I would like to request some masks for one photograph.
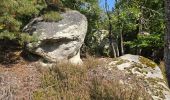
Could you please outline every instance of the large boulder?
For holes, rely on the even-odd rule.
[[[82,62],[80,58],[80,49],[84,41],[85,36],[87,31],[87,21],[86,17],[77,11],[68,11],[60,15],[64,18],[58,22],[46,22],[42,21],[33,23],[27,30],[31,30],[33,35],[38,37],[38,42],[34,43],[29,43],[27,46],[29,51],[42,57],[48,61],[51,62],[56,62],[66,60],[70,61],[72,63],[80,63]]]
[[[150,60],[144,57],[136,55],[132,55],[129,54],[122,56],[113,60],[114,59],[102,59],[100,60],[105,62],[105,65],[100,67],[95,68],[89,72],[90,77],[96,76],[98,77],[102,77],[102,79],[111,80],[115,80],[115,82],[119,82],[119,84],[125,85],[127,89],[128,88],[133,88],[137,89],[138,93],[145,91],[145,95],[146,93],[154,100],[170,100],[170,90],[167,85],[162,72],[157,64]],[[142,95],[141,94],[141,98],[144,98],[144,95]],[[144,99],[139,99],[142,100]]]

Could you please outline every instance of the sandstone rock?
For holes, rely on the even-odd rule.
[[[170,100],[170,91],[165,81],[163,74],[160,69],[158,65],[152,61],[148,59],[137,55],[132,55],[128,54],[121,57],[115,59],[111,61],[112,60],[108,60],[107,63],[105,59],[106,65],[93,69],[93,71],[90,71],[91,78],[93,76],[102,76],[102,78],[104,78],[108,80],[114,80],[119,81],[120,84],[123,84],[127,86],[127,88],[129,87],[136,88],[134,84],[137,84],[138,86],[139,92],[143,89],[146,93],[150,95],[153,100]],[[143,100],[142,98],[141,100]]]
[[[109,35],[109,32],[106,30],[100,30],[96,31],[93,33],[92,42],[95,46],[96,45],[100,52],[100,54],[107,56],[109,56],[110,49],[109,48],[109,44],[110,46],[109,41],[109,37],[108,39]]]
[[[56,62],[65,60],[69,60],[72,64],[73,63],[77,64],[82,62],[82,60],[80,58],[80,49],[84,41],[85,36],[87,31],[87,21],[86,17],[77,11],[69,11],[60,15],[64,18],[61,21],[57,22],[42,22],[44,21],[33,23],[30,27],[29,25],[29,30],[33,30],[32,34],[38,37],[38,42],[36,43],[29,43],[27,46],[29,51],[42,57],[48,61],[51,62]]]

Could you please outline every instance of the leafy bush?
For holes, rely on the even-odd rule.
[[[44,20],[50,22],[54,22],[55,21],[56,22],[62,19],[61,15],[57,12],[55,11],[51,11],[49,12],[48,12],[43,15],[42,16]]]
[[[163,38],[161,37],[164,37],[160,34],[151,34],[149,35],[138,35],[137,39],[136,39],[133,41],[129,41],[125,42],[125,44],[130,46],[132,48],[138,47],[139,48],[152,48],[153,50],[153,48],[157,49],[158,48],[163,47],[164,42],[163,44]]]
[[[14,32],[9,32],[5,31],[7,32],[1,32],[0,35],[0,39],[2,39],[16,41],[20,44],[18,45],[22,45],[26,42],[37,42],[38,41],[36,36],[30,36],[30,35],[26,33]]]

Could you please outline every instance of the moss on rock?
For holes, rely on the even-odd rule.
[[[156,63],[147,58],[141,57],[140,55],[139,60],[140,62],[145,65],[152,68],[154,68],[158,65]]]
[[[49,11],[51,12],[48,12],[43,15],[42,16],[44,21],[51,22],[57,22],[63,19],[62,17],[58,12],[54,11]]]

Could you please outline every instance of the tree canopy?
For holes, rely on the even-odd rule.
[[[31,37],[29,35],[22,32],[23,27],[30,22],[33,18],[41,16],[48,21],[59,20],[62,18],[58,14],[66,10],[70,9],[77,10],[87,16],[88,22],[88,30],[87,35],[85,40],[85,44],[91,54],[96,54],[103,55],[104,53],[99,52],[99,43],[97,42],[96,31],[99,36],[101,34],[101,30],[106,30],[110,32],[108,36],[105,37],[109,39],[110,48],[106,51],[104,51],[108,56],[117,55],[114,57],[122,55],[125,53],[130,53],[143,55],[152,58],[160,58],[163,56],[160,52],[163,48],[163,43],[164,45],[163,39],[165,26],[164,21],[164,0],[116,0],[116,4],[112,11],[108,10],[108,5],[106,2],[104,10],[99,6],[100,0],[2,0],[0,4],[0,39],[14,40],[20,42],[31,41]],[[114,52],[117,54],[112,54],[114,49]]]

